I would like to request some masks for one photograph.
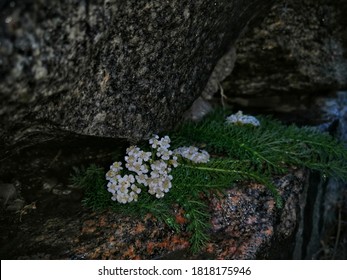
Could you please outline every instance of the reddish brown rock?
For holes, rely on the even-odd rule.
[[[273,197],[265,187],[256,183],[240,184],[227,191],[224,197],[216,196],[210,200],[211,220],[210,241],[200,253],[194,255],[189,252],[189,234],[185,230],[187,222],[182,209],[175,207],[176,221],[181,225],[181,232],[177,233],[163,223],[155,219],[152,215],[148,215],[142,219],[131,217],[125,217],[111,211],[99,213],[81,208],[70,212],[60,213],[58,208],[48,216],[45,207],[53,207],[37,200],[37,208],[22,217],[22,221],[19,221],[19,215],[11,216],[7,213],[1,216],[2,226],[6,219],[15,219],[13,225],[7,228],[1,227],[1,247],[0,254],[2,259],[206,259],[252,259],[272,257],[269,253],[277,249],[281,240],[289,240],[295,233],[298,217],[298,207],[300,195],[302,191],[306,174],[300,170],[295,170],[290,174],[274,179],[285,202],[283,209],[276,208]]]

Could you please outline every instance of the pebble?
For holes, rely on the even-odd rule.
[[[53,191],[51,190],[57,186],[57,184],[58,184],[56,179],[52,178],[49,178],[44,181],[46,182],[44,182],[42,187],[43,191],[48,192]]]
[[[71,190],[67,190],[53,189],[52,192],[53,194],[58,195],[69,195],[71,192]]]
[[[14,185],[12,184],[2,183],[4,184],[0,184],[0,199],[2,202],[3,206],[5,206],[10,200],[14,199],[17,195],[17,191]]]
[[[24,207],[25,201],[21,199],[16,199],[5,209],[8,211],[16,212],[21,210]]]

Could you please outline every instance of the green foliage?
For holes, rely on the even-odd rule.
[[[105,178],[105,171],[101,168],[93,164],[88,167],[87,169],[83,168],[79,169],[74,167],[74,173],[72,176],[72,183],[76,185],[84,187],[84,198],[82,202],[85,206],[89,207],[96,211],[105,209],[113,206],[113,204],[109,197],[109,193],[106,191],[105,186],[106,181]]]
[[[288,126],[284,126],[280,122],[264,117],[259,117],[262,126],[257,127],[244,125],[244,126],[225,125],[224,121],[227,113],[220,111],[216,111],[199,123],[186,123],[175,133],[171,137],[173,143],[178,146],[191,144],[204,147],[209,152],[218,156],[223,160],[232,160],[247,163],[252,166],[254,171],[268,175],[285,172],[287,166],[292,165],[299,167],[306,167],[310,169],[320,171],[326,175],[338,178],[343,180],[347,180],[347,170],[346,166],[347,156],[346,148],[340,143],[327,134],[319,132],[307,127],[300,128],[294,125]],[[245,164],[246,168],[242,170],[248,170],[250,167]]]
[[[82,201],[83,205],[92,209],[95,211],[101,211],[107,209],[111,209],[119,213],[123,213],[129,215],[143,216],[149,213],[151,213],[158,219],[166,223],[177,231],[179,228],[172,217],[171,210],[171,204],[166,202],[165,199],[153,199],[153,197],[147,193],[142,194],[137,203],[121,204],[115,202],[110,199],[110,194],[106,188],[105,170],[95,165],[92,165],[85,169],[80,170],[76,169],[75,173],[72,177],[72,182],[77,185],[84,187],[84,198]]]
[[[277,121],[267,117],[259,117],[261,125],[257,127],[246,125],[225,125],[226,111],[216,111],[198,123],[184,123],[175,131],[170,134],[173,148],[193,145],[208,151],[212,157],[208,163],[200,164],[195,164],[189,161],[182,162],[178,167],[172,170],[173,186],[169,193],[161,199],[157,199],[143,190],[137,203],[119,204],[110,199],[111,195],[106,189],[105,170],[92,166],[81,172],[77,172],[74,178],[74,183],[85,187],[84,204],[96,210],[102,210],[108,208],[127,215],[144,215],[150,212],[158,219],[166,223],[176,231],[180,231],[180,226],[176,223],[172,209],[172,205],[177,204],[183,208],[188,223],[186,228],[191,234],[191,248],[196,253],[208,240],[209,221],[210,215],[205,198],[213,193],[220,192],[231,187],[235,182],[244,181],[252,181],[261,183],[268,187],[275,199],[278,207],[282,207],[282,201],[271,179],[274,174],[284,174],[289,166],[302,167],[321,172],[324,176],[328,176],[347,181],[347,151],[343,145],[327,134],[320,133],[309,128],[300,128],[294,125],[286,126]]]

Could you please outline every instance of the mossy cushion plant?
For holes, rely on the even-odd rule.
[[[268,187],[274,197],[277,207],[281,208],[283,203],[272,181],[272,176],[286,173],[288,167],[293,166],[318,171],[323,175],[347,181],[347,151],[344,145],[327,134],[305,127],[300,128],[294,125],[286,126],[273,119],[261,116],[256,118],[239,113],[228,117],[228,111],[216,110],[198,123],[186,122],[163,138],[155,137],[150,141],[150,146],[142,145],[141,149],[135,146],[128,148],[125,160],[127,169],[121,167],[122,162],[116,162],[105,177],[106,170],[94,165],[74,175],[74,183],[84,187],[85,193],[84,204],[96,210],[103,210],[109,208],[128,215],[143,215],[150,213],[176,230],[180,228],[176,222],[172,210],[172,205],[177,204],[184,210],[188,230],[191,234],[191,248],[194,253],[200,250],[208,240],[209,216],[206,197],[232,187],[237,182],[244,180],[258,182]],[[147,179],[137,177],[145,174]],[[135,160],[128,159],[135,154]],[[200,157],[204,160],[195,160]]]

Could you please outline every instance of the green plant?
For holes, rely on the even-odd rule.
[[[142,192],[137,201],[122,205],[110,200],[110,194],[106,188],[105,171],[93,165],[73,178],[75,183],[85,188],[84,204],[96,210],[110,208],[128,215],[143,215],[149,212],[176,230],[181,229],[173,217],[172,205],[177,204],[183,208],[188,223],[186,228],[191,234],[191,248],[195,252],[202,248],[209,238],[208,234],[210,214],[206,204],[206,197],[231,187],[235,183],[243,180],[259,182],[267,186],[274,196],[277,206],[282,207],[282,200],[272,182],[273,175],[286,173],[289,166],[301,167],[321,172],[323,176],[330,176],[347,181],[347,151],[343,144],[339,143],[327,134],[321,133],[306,127],[300,128],[294,125],[286,126],[277,121],[267,117],[259,117],[260,126],[248,125],[229,125],[225,121],[228,112],[217,110],[198,123],[184,123],[170,134],[172,148],[192,145],[208,151],[212,157],[205,163],[195,163],[182,158],[179,165],[171,171],[172,181],[172,189],[163,197],[158,200],[147,192]]]

